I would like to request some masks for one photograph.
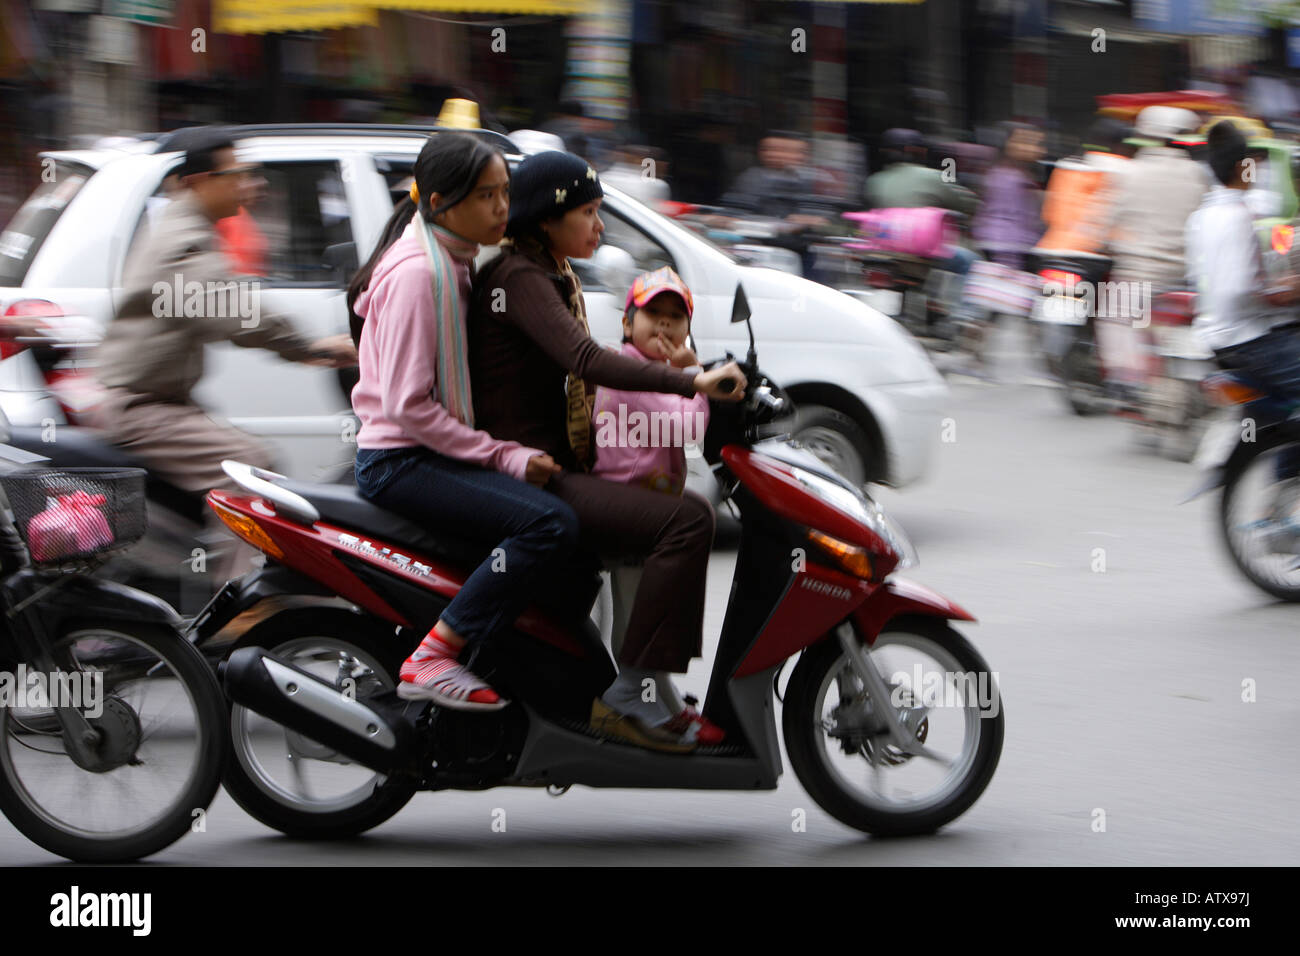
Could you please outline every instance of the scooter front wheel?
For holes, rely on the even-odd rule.
[[[0,706],[0,811],[28,838],[50,852],[82,863],[123,863],[154,855],[196,828],[217,790],[227,750],[221,690],[202,655],[171,627],[140,622],[107,627],[91,619],[68,623],[50,644],[59,674],[38,674],[34,663],[24,662],[38,681],[25,689],[15,706]],[[93,739],[88,753],[77,750],[54,708],[66,706],[71,693],[73,709],[83,714]]]
[[[966,811],[986,788],[998,764],[1004,736],[1004,717],[994,675],[972,645],[944,622],[923,617],[891,622],[870,650],[860,648],[890,690],[888,700],[875,701],[839,642],[832,637],[804,652],[791,677],[783,705],[783,732],[789,759],[801,783],[819,806],[846,825],[881,837],[931,833]],[[892,743],[883,716],[882,707],[892,708],[916,745],[905,750]]]
[[[1220,530],[1229,554],[1241,572],[1261,590],[1283,601],[1300,602],[1300,432],[1287,428],[1260,435],[1252,454],[1230,461],[1227,467],[1219,514]]]

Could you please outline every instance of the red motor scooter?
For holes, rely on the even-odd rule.
[[[1193,327],[1196,311],[1196,294],[1187,290],[1175,289],[1160,292],[1153,297],[1148,328],[1143,331],[1148,374],[1141,390],[1141,425],[1149,430],[1152,441],[1165,456],[1180,461],[1191,462],[1209,424],[1213,409],[1200,384],[1217,369],[1212,352],[1198,340]]]
[[[787,399],[758,369],[751,330],[745,373],[752,388],[743,403],[715,403],[703,450],[743,523],[735,574],[702,713],[727,732],[722,745],[681,754],[644,749],[601,736],[588,726],[591,703],[614,680],[615,668],[588,614],[596,589],[583,592],[577,615],[531,607],[502,638],[467,649],[465,661],[512,703],[499,713],[470,714],[398,698],[393,691],[398,668],[492,545],[478,547],[422,529],[340,487],[300,483],[230,461],[226,470],[250,495],[211,491],[207,500],[233,531],[267,555],[266,567],[230,582],[192,626],[192,639],[216,658],[231,705],[233,751],[224,785],[242,808],[267,825],[297,836],[334,837],[361,832],[390,818],[419,790],[545,787],[557,795],[573,785],[624,788],[774,790],[782,770],[775,709],[780,672],[791,656],[798,659],[784,691],[782,725],[787,752],[802,785],[825,810],[848,825],[877,835],[930,833],[965,812],[988,785],[1000,757],[1005,726],[996,680],[981,656],[948,622],[973,619],[961,608],[927,589],[890,576],[910,561],[910,546],[873,501],[810,454],[782,438],[760,438],[787,409]],[[226,654],[212,637],[237,615],[258,608],[266,615]],[[748,321],[748,308],[738,288],[734,318]]]

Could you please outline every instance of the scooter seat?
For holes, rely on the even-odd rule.
[[[1113,258],[1104,255],[1035,248],[1028,253],[1033,271],[1038,272],[1050,269],[1077,274],[1087,281],[1094,282],[1099,281],[1109,274],[1113,264]]]
[[[101,434],[87,429],[65,425],[57,427],[54,441],[43,440],[44,428],[13,426],[8,444],[50,458],[52,467],[104,467],[108,468],[145,467],[141,462],[105,440]]]
[[[475,542],[456,536],[434,534],[393,512],[384,509],[367,500],[351,486],[310,483],[291,480],[276,480],[277,485],[306,499],[315,507],[326,522],[364,533],[389,545],[402,545],[426,556],[439,558],[456,565],[471,568],[487,557],[500,542]]]

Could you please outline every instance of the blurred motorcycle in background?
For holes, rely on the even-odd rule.
[[[961,348],[971,340],[957,316],[964,276],[951,269],[953,249],[960,242],[962,217],[953,211],[934,207],[888,208],[843,213],[843,218],[857,224],[858,234],[840,247],[853,258],[857,274],[857,289],[843,288],[899,322],[931,352],[946,352]]]
[[[735,259],[741,265],[774,269],[802,277],[804,269],[798,252],[775,243],[796,233],[801,229],[782,220],[745,213],[740,215],[723,207],[679,202],[667,202],[660,205],[664,214],[687,226]]]
[[[181,620],[172,608],[151,595],[91,575],[107,557],[131,546],[145,530],[144,472],[134,469],[47,469],[45,460],[4,443],[9,426],[0,412],[0,602],[6,611],[0,618],[0,811],[30,840],[53,853],[81,862],[128,862],[157,852],[183,836],[206,810],[220,781],[228,746],[223,699],[210,666],[181,633]]]
[[[210,523],[203,497],[168,483],[147,469],[147,465],[105,440],[99,432],[78,424],[100,394],[86,359],[101,333],[92,321],[68,314],[48,300],[24,299],[11,303],[0,317],[0,411],[18,423],[9,425],[7,443],[60,468],[138,469],[145,475],[147,530],[136,546],[107,555],[95,570],[99,577],[155,595],[185,616],[196,614],[211,598],[231,570],[225,564],[236,541]]]
[[[1174,460],[1192,462],[1208,423],[1212,409],[1201,386],[1202,381],[1215,370],[1212,352],[1199,341],[1193,329],[1196,298],[1194,293],[1182,289],[1160,292],[1152,298],[1149,326],[1143,332],[1147,359],[1145,380],[1139,392],[1140,425],[1150,430],[1154,442],[1162,454]]]
[[[1061,385],[1066,402],[1076,415],[1086,416],[1113,410],[1117,405],[1106,388],[1103,368],[1097,344],[1095,294],[1110,272],[1112,260],[1105,256],[1083,253],[1032,250],[1031,254],[1041,285],[1041,293],[1031,312],[1031,324],[1037,331],[1038,345],[1046,369]]]

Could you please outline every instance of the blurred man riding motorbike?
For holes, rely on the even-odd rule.
[[[819,173],[809,164],[809,145],[799,134],[775,131],[765,135],[758,145],[759,165],[746,169],[720,201],[724,207],[784,222],[789,230],[769,241],[773,244],[792,250],[800,256],[805,276],[812,273],[813,257],[810,249],[814,237],[811,230],[828,224],[824,200],[819,200]]]
[[[1148,303],[1159,292],[1182,287],[1185,274],[1184,225],[1210,188],[1203,168],[1186,151],[1171,144],[1181,135],[1195,131],[1200,121],[1191,110],[1152,105],[1137,115],[1137,135],[1148,142],[1129,163],[1118,183],[1106,231],[1113,261],[1110,282],[1128,284],[1127,303]],[[1144,359],[1137,328],[1144,328],[1151,318],[1130,307],[1122,315],[1098,314],[1098,343],[1107,373],[1118,395],[1135,410],[1140,406],[1138,391],[1144,376]]]
[[[1124,142],[1130,131],[1126,123],[1104,116],[1090,127],[1082,155],[1076,159],[1063,159],[1057,163],[1048,181],[1041,215],[1048,228],[1038,243],[1039,250],[1093,254],[1103,251],[1106,237],[1105,231],[1117,193],[1119,180],[1127,169],[1129,159],[1123,154]]]
[[[274,465],[271,452],[260,440],[209,414],[191,395],[204,371],[204,351],[207,343],[226,341],[239,346],[269,348],[288,360],[332,367],[355,366],[357,353],[345,335],[312,342],[301,336],[286,318],[259,310],[257,280],[241,279],[215,224],[239,213],[258,185],[256,167],[238,161],[231,137],[218,129],[196,131],[188,140],[185,158],[178,172],[179,187],[129,255],[124,274],[122,303],[98,347],[96,375],[103,397],[84,417],[87,423],[166,482],[198,497],[215,487],[234,487],[220,465],[227,458],[269,469]],[[223,550],[216,581],[237,577],[251,551],[242,547]]]
[[[205,344],[226,341],[239,346],[269,348],[289,360],[339,367],[355,364],[355,351],[345,335],[309,343],[284,317],[231,306],[256,300],[256,283],[243,289],[230,258],[221,251],[215,222],[240,212],[257,167],[239,163],[231,136],[215,128],[194,136],[178,174],[180,189],[130,255],[125,269],[123,302],[97,350],[97,379],[107,394],[90,416],[91,424],[170,483],[197,494],[228,483],[220,462],[227,457],[269,468],[272,456],[262,443],[225,422],[213,419],[190,395],[203,373]]]
[[[965,216],[973,215],[978,205],[978,198],[972,191],[946,179],[943,171],[925,166],[926,150],[924,138],[918,131],[907,129],[889,129],[882,135],[882,149],[887,166],[866,179],[863,195],[869,208],[907,208],[934,207],[948,209]],[[965,276],[977,255],[963,245],[953,245],[953,256],[937,265],[942,269]],[[960,299],[960,286],[955,292]]]
[[[1269,285],[1246,196],[1251,186],[1247,141],[1239,129],[1230,121],[1220,121],[1208,131],[1209,161],[1218,182],[1186,223],[1187,274],[1199,291],[1195,328],[1222,367],[1243,372],[1278,396],[1300,401],[1300,339],[1290,307],[1300,300],[1300,277],[1292,275],[1279,285]]]

